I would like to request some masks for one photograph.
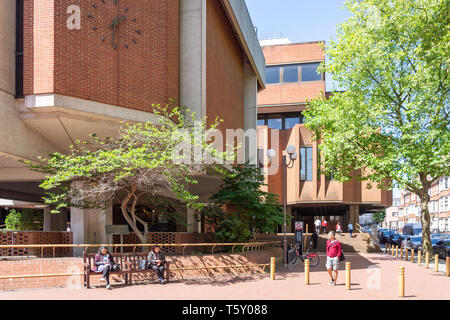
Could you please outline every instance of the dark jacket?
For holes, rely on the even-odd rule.
[[[157,264],[157,262],[155,261],[160,260],[164,262],[160,265],[163,265],[165,262],[165,258],[164,254],[160,251],[159,250],[158,254],[157,254],[152,251],[150,251],[147,259],[149,267],[150,266],[156,266]]]
[[[97,272],[99,266],[104,264],[103,259],[104,259],[104,255],[102,254],[96,254],[95,256],[94,263],[95,265],[92,269],[93,272]],[[112,255],[108,253],[109,257],[108,258],[109,263],[113,264],[114,262],[113,256]]]

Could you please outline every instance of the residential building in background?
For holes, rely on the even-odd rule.
[[[382,227],[397,230],[403,228],[404,223],[403,221],[399,221],[399,212],[400,202],[401,202],[400,198],[394,198],[393,201],[392,206],[386,209],[386,216],[384,222],[382,223]]]
[[[349,222],[358,223],[360,214],[375,212],[391,206],[393,192],[381,190],[375,187],[368,189],[368,183],[354,180],[347,183],[341,183],[322,174],[318,165],[320,152],[318,143],[312,140],[312,133],[304,127],[303,112],[307,107],[307,101],[327,93],[325,74],[316,72],[319,66],[325,59],[322,41],[315,42],[278,44],[280,41],[289,42],[285,40],[271,39],[262,41],[266,64],[266,89],[258,94],[258,145],[260,161],[266,173],[267,190],[279,195],[283,200],[283,172],[281,164],[282,152],[289,145],[295,146],[299,156],[293,167],[287,170],[287,195],[288,210],[294,221],[303,221],[312,231],[314,219],[325,217],[329,223],[329,229],[333,230],[338,221],[346,227]],[[269,160],[266,154],[269,148],[278,151],[276,159]],[[293,232],[294,225],[291,221],[288,232]],[[276,172],[269,173],[270,168],[281,169]]]

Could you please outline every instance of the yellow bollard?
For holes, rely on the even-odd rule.
[[[309,259],[306,259],[305,262],[304,267],[305,265],[305,284],[308,285],[310,284],[310,263]]]
[[[418,261],[417,262],[419,266],[421,266],[422,254],[422,252],[420,251],[418,251]]]
[[[413,248],[411,251],[411,263],[414,263],[414,258],[415,252]]]
[[[405,261],[409,260],[408,259],[408,250],[406,247],[405,254]]]
[[[405,267],[400,267],[399,272],[399,297],[404,297],[405,295]]]
[[[270,278],[271,280],[275,280],[275,261],[276,261],[275,257],[271,257],[270,264]]]
[[[435,270],[433,271],[438,272],[439,270],[439,256],[437,253],[435,256]]]
[[[396,246],[396,255],[395,253],[397,260],[398,258],[398,254],[399,248],[397,244]]]
[[[346,268],[346,288],[347,290],[351,290],[351,262],[347,262],[346,265],[345,270]]]
[[[404,248],[402,247],[400,248],[401,254],[401,259],[403,259],[404,253]]]
[[[389,255],[392,255],[392,244],[389,244]]]
[[[425,254],[425,268],[428,269],[429,267],[430,256],[428,250]]]
[[[449,277],[450,277],[450,257],[447,257],[446,260],[446,276]]]

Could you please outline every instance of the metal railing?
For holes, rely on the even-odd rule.
[[[187,247],[211,247],[211,254],[214,254],[216,247],[231,247],[231,253],[233,254],[236,247],[241,247],[241,253],[247,252],[261,250],[268,246],[277,246],[281,245],[281,241],[260,241],[262,242],[240,243],[192,243],[170,244],[160,244],[156,243],[152,244],[45,244],[27,245],[23,244],[17,245],[0,245],[0,249],[10,249],[14,256],[25,256],[29,257],[29,253],[21,255],[14,255],[14,249],[40,249],[41,258],[44,258],[44,250],[48,248],[52,249],[53,258],[56,258],[56,248],[83,248],[85,252],[90,248],[98,248],[104,246],[112,248],[112,252],[117,253],[117,249],[122,248],[133,248],[133,253],[135,253],[137,248],[150,248],[156,245],[160,246],[161,248],[168,247],[182,247],[182,252],[183,256]]]

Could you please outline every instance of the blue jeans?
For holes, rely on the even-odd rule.
[[[160,281],[160,282],[164,280],[164,266],[152,266],[152,268],[155,272],[157,276]]]
[[[350,231],[349,229],[350,236],[352,239],[353,229],[351,229]]]

